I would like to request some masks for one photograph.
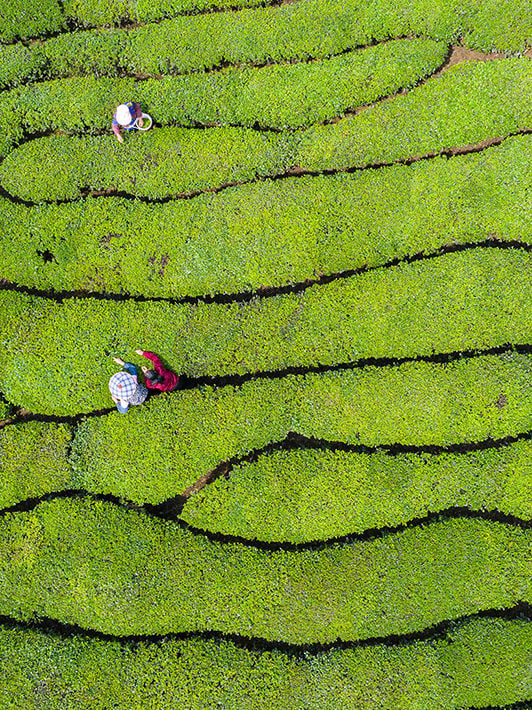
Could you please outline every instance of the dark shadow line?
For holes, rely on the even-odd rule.
[[[361,166],[316,170],[304,169],[294,166],[279,174],[257,175],[249,179],[207,188],[155,198],[148,197],[122,191],[108,189],[96,191],[81,191],[79,196],[71,198],[36,201],[28,200],[11,194],[0,185],[0,195],[11,202],[29,207],[51,204],[59,205],[76,203],[87,197],[94,199],[108,197],[117,197],[127,200],[131,200],[146,204],[165,204],[178,200],[190,200],[202,195],[218,194],[232,188],[267,181],[275,181],[303,177],[313,177],[344,174],[351,174],[371,170],[379,170],[399,165],[409,166],[415,163],[430,160],[441,157],[451,158],[457,155],[467,155],[482,152],[492,147],[500,145],[506,140],[516,136],[532,134],[532,128],[525,128],[509,133],[504,136],[484,139],[479,143],[437,151],[391,161],[370,163]]]
[[[317,643],[297,644],[279,641],[272,641],[259,637],[250,637],[216,631],[188,631],[154,635],[143,634],[119,636],[44,617],[35,616],[33,620],[18,620],[6,615],[0,616],[0,625],[9,629],[36,630],[66,640],[73,636],[77,636],[104,641],[110,641],[135,647],[147,644],[160,644],[167,640],[212,640],[231,643],[238,648],[255,653],[276,651],[304,659],[307,654],[320,654],[325,652],[382,646],[409,646],[418,642],[446,640],[450,634],[469,622],[479,619],[495,619],[532,621],[532,605],[524,600],[510,607],[501,609],[492,608],[464,615],[432,625],[421,631],[368,638],[354,641],[344,641],[339,639],[328,643]]]
[[[437,523],[460,519],[478,520],[515,527],[524,530],[532,530],[532,519],[527,520],[495,510],[476,510],[463,506],[454,506],[411,519],[398,525],[369,528],[360,533],[351,533],[341,536],[298,543],[290,542],[271,542],[216,532],[195,527],[175,515],[167,513],[168,502],[157,505],[148,504],[140,505],[111,494],[93,493],[84,489],[68,489],[30,498],[0,510],[0,517],[12,514],[25,513],[35,510],[40,505],[51,501],[64,499],[104,501],[129,511],[134,511],[149,517],[167,521],[196,536],[207,538],[210,542],[221,545],[237,545],[266,552],[285,551],[297,552],[304,550],[322,551],[334,546],[370,542],[374,540],[399,534],[407,530],[426,527]]]
[[[342,280],[379,270],[389,269],[400,265],[435,259],[449,254],[478,249],[501,249],[520,250],[532,253],[532,243],[516,240],[508,240],[500,241],[492,238],[476,242],[458,243],[444,245],[432,252],[423,251],[391,259],[383,263],[370,265],[366,264],[353,269],[349,269],[279,286],[264,287],[250,291],[182,296],[183,297],[147,296],[123,293],[95,292],[84,290],[70,290],[57,291],[26,286],[5,280],[0,280],[0,290],[15,292],[53,300],[61,303],[69,299],[79,299],[121,302],[155,303],[160,302],[176,305],[195,305],[199,303],[214,304],[246,303],[258,298],[269,298],[289,294],[297,294],[315,286],[326,285],[338,280]]]

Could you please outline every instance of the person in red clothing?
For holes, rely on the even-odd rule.
[[[136,353],[150,360],[153,364],[153,369],[149,369],[144,366],[141,368],[144,374],[146,387],[150,390],[155,390],[163,392],[169,392],[178,389],[180,382],[180,378],[172,371],[165,368],[162,364],[161,360],[158,356],[151,352],[136,349]]]

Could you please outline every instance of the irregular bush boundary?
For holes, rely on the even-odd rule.
[[[486,521],[461,519],[439,522],[365,542],[338,544],[319,550],[265,552],[240,545],[213,542],[175,526],[101,501],[63,499],[43,503],[32,512],[8,514],[0,520],[4,596],[0,602],[0,613],[22,619],[40,615],[117,635],[161,634],[173,631],[213,630],[299,644],[357,640],[420,631],[433,624],[486,609],[511,607],[521,601],[530,601],[530,576],[527,556],[532,538],[531,531]],[[72,595],[72,589],[82,583],[83,595]],[[371,570],[363,563],[370,557]]]
[[[292,292],[372,269],[391,266],[402,260],[423,259],[462,248],[488,245],[491,241],[532,243],[532,235],[526,209],[528,187],[532,178],[532,139],[521,135],[477,154],[465,155],[342,175],[294,178],[280,181],[268,180],[191,200],[152,206],[117,198],[87,199],[70,205],[25,207],[0,198],[0,254],[3,278],[30,289],[33,295],[62,298],[100,294],[121,301],[132,295],[139,301],[167,299],[173,302],[228,302]],[[5,282],[0,288],[15,288]]]
[[[107,708],[112,705],[121,710],[127,710],[134,703],[156,701],[160,710],[171,709],[176,696],[184,703],[200,702],[204,708],[217,699],[250,710],[274,709],[291,710],[316,698],[324,710],[375,709],[373,688],[378,689],[383,709],[389,703],[406,710],[406,705],[397,706],[397,697],[405,697],[429,710],[464,707],[472,703],[494,704],[508,701],[527,697],[527,653],[531,645],[530,621],[518,618],[510,610],[503,615],[481,614],[435,630],[434,636],[392,646],[385,642],[368,647],[335,648],[312,656],[308,651],[302,656],[292,649],[266,651],[238,639],[218,638],[182,639],[170,637],[166,641],[144,640],[127,645],[125,641],[95,637],[73,627],[41,622],[38,628],[6,619],[0,632],[0,647],[4,661],[0,678],[0,699],[17,687],[20,699],[28,709],[35,708],[36,687],[46,687],[49,697],[65,703],[72,694],[79,709]],[[421,675],[426,683],[413,683],[411,679]],[[344,670],[341,680],[337,674],[338,666]],[[162,677],[160,667],[167,671]],[[368,701],[361,700],[365,692]]]
[[[7,399],[32,411],[54,414],[73,414],[108,405],[107,381],[116,368],[110,355],[131,356],[139,345],[163,355],[172,369],[191,378],[294,371],[381,358],[392,359],[515,345],[532,342],[530,319],[530,255],[526,250],[483,248],[443,255],[419,264],[406,264],[312,287],[302,292],[242,303],[181,305],[161,303],[116,302],[93,299],[68,299],[62,302],[0,290],[0,300],[5,316],[0,333],[4,346],[0,356],[0,386]],[[51,346],[60,331],[64,347],[60,352]],[[47,382],[54,372],[52,390]]]
[[[388,165],[443,151],[450,151],[457,145],[470,147],[480,140],[483,147],[506,136],[531,131],[532,111],[524,98],[532,87],[532,59],[520,58],[488,62],[459,64],[411,91],[337,122],[296,132],[272,133],[239,128],[178,129],[172,128],[157,129],[145,135],[128,136],[127,146],[121,146],[110,136],[49,136],[24,143],[6,157],[0,167],[0,182],[5,195],[24,203],[74,200],[95,190],[139,197],[154,201],[196,195],[271,176],[285,177],[296,172],[318,174]],[[3,135],[7,151],[20,127],[15,126],[13,135]],[[226,160],[220,161],[220,150]],[[165,167],[171,163],[172,173]]]

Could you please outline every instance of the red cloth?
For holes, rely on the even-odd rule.
[[[179,383],[179,376],[172,371],[167,369],[163,366],[159,357],[153,353],[143,351],[143,356],[150,360],[153,364],[153,369],[163,378],[162,382],[150,382],[149,378],[145,377],[145,383],[147,388],[151,390],[157,390],[163,392],[167,392],[176,388]]]

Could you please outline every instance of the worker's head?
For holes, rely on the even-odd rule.
[[[147,381],[151,384],[155,384],[162,383],[163,379],[155,370],[147,368],[148,367],[143,366],[142,369],[144,375]]]
[[[119,124],[123,126],[127,126],[131,123],[132,119],[131,112],[129,108],[126,104],[122,104],[117,107],[116,113],[116,119]]]

